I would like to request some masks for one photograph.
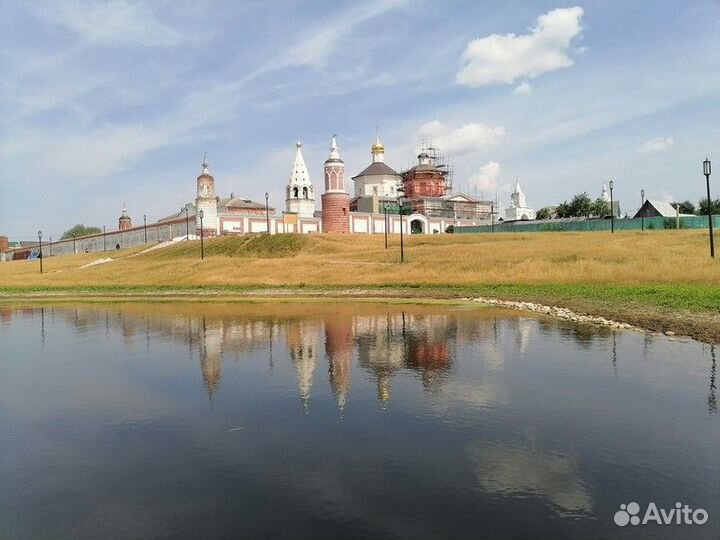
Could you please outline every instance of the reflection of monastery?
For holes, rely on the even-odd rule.
[[[354,187],[351,194],[346,183],[345,168],[335,136],[333,136],[328,157],[324,164],[324,189],[320,198],[321,210],[316,211],[316,192],[303,156],[301,143],[297,141],[295,157],[285,190],[285,211],[278,217],[274,208],[239,197],[220,198],[216,195],[214,178],[210,174],[207,158],[203,162],[202,173],[197,180],[197,197],[194,205],[188,204],[188,211],[194,214],[201,209],[203,213],[202,227],[204,236],[269,232],[273,234],[285,232],[313,233],[317,232],[379,234],[386,232],[399,233],[401,218],[404,232],[432,234],[445,232],[449,226],[482,224],[499,215],[493,201],[475,199],[465,194],[452,194],[452,171],[436,148],[426,146],[417,157],[419,163],[402,173],[397,172],[385,162],[385,149],[378,137],[371,148],[372,162],[352,179]],[[525,198],[518,183],[506,213],[507,219],[534,219],[534,211],[526,207]],[[160,221],[173,221],[184,217],[184,211]],[[197,228],[201,226],[199,213],[192,218]],[[402,213],[398,200],[403,196]]]
[[[223,362],[240,361],[244,358],[268,358],[271,371],[281,369],[283,356],[296,382],[297,391],[303,411],[309,412],[317,384],[326,379],[339,411],[345,411],[351,391],[353,363],[365,371],[376,388],[377,399],[384,407],[392,396],[392,379],[402,372],[415,375],[425,391],[434,392],[442,383],[445,373],[451,368],[457,341],[471,338],[467,331],[459,328],[457,317],[450,315],[396,312],[379,315],[336,314],[318,319],[224,318],[186,315],[152,314],[124,311],[103,311],[106,328],[117,328],[128,346],[150,347],[150,343],[181,342],[187,345],[188,355],[198,362],[205,390],[211,399],[221,390],[223,377]],[[85,307],[74,310],[61,310],[62,315],[74,314],[74,325],[98,324],[97,315],[102,309]]]

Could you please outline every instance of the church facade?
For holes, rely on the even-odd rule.
[[[516,180],[515,190],[511,195],[511,202],[510,207],[506,208],[505,215],[506,220],[510,221],[523,220],[535,220],[535,210],[527,206],[525,195],[522,191],[519,180]]]

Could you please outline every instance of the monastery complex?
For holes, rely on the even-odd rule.
[[[417,157],[417,164],[403,172],[398,172],[386,163],[384,146],[378,136],[370,147],[371,162],[358,174],[348,179],[336,137],[333,135],[324,169],[319,211],[316,206],[317,193],[302,152],[302,143],[297,141],[295,156],[285,190],[285,209],[281,211],[269,206],[268,193],[264,202],[258,202],[231,194],[227,198],[218,195],[207,156],[203,157],[201,173],[196,180],[196,198],[178,212],[150,224],[144,215],[142,224],[134,223],[126,208],[122,210],[116,231],[108,231],[98,234],[46,243],[46,255],[101,251],[186,237],[278,233],[396,234],[402,232],[408,234],[441,234],[460,226],[484,225],[503,220],[535,220],[535,211],[528,206],[518,181],[503,217],[500,213],[498,201],[476,199],[464,193],[453,193],[452,171],[436,148],[425,144]],[[8,246],[6,237],[0,237],[0,250],[3,259],[32,256],[32,252]]]
[[[465,194],[452,194],[452,173],[433,147],[424,148],[418,156],[418,164],[399,174],[385,162],[385,148],[377,137],[371,148],[372,162],[352,179],[352,186],[346,178],[346,168],[340,154],[336,136],[333,135],[324,168],[320,210],[316,209],[317,193],[302,153],[302,143],[298,141],[294,160],[285,190],[285,209],[279,214],[267,204],[237,197],[221,198],[216,195],[214,178],[210,173],[207,158],[203,161],[201,174],[197,179],[197,196],[194,205],[188,205],[196,228],[206,236],[255,233],[317,233],[376,234],[399,233],[402,219],[403,232],[422,234],[445,233],[450,226],[484,224],[498,218],[497,202],[474,199]],[[518,182],[504,219],[526,220],[535,218],[534,210],[528,208]],[[159,221],[173,221],[184,216],[182,211]]]

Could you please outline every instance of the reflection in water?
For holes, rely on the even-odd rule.
[[[290,357],[296,370],[300,399],[305,413],[309,411],[314,372],[316,367],[316,356],[319,339],[320,329],[318,325],[301,321],[295,321],[286,327],[286,341]]]
[[[511,336],[520,355],[531,354],[535,332],[542,336],[557,332],[572,339],[580,348],[589,348],[596,340],[609,341],[613,373],[617,376],[618,364],[617,332],[606,328],[589,325],[574,325],[546,318],[512,318],[499,321],[497,317],[487,318],[458,317],[455,313],[388,311],[366,315],[354,313],[352,309],[306,318],[293,316],[283,317],[281,309],[269,316],[210,316],[193,312],[181,313],[171,310],[146,313],[131,309],[112,310],[87,306],[78,306],[71,309],[60,309],[59,313],[70,320],[80,334],[91,332],[98,322],[98,314],[101,310],[106,336],[117,327],[127,344],[142,334],[148,351],[153,337],[162,336],[172,340],[186,342],[190,357],[198,357],[202,381],[210,399],[221,389],[222,363],[226,355],[239,355],[266,347],[270,373],[274,368],[274,348],[280,339],[295,371],[298,395],[304,411],[309,413],[316,369],[324,337],[325,359],[328,363],[328,380],[339,410],[345,411],[351,389],[353,359],[374,378],[378,400],[385,408],[392,395],[392,379],[405,369],[417,374],[425,391],[431,394],[442,388],[452,368],[458,345],[476,349],[487,368],[502,369],[504,355],[498,341]],[[709,412],[717,412],[716,359],[714,346],[710,346],[710,388],[707,400]],[[46,307],[21,310],[26,315],[39,314],[41,341],[46,342]],[[646,357],[652,351],[653,335],[643,335],[642,357]],[[4,307],[0,312],[0,321],[9,325],[16,310]],[[49,308],[54,320],[56,308]]]
[[[717,397],[716,393],[717,389],[716,384],[716,359],[715,348],[712,344],[710,347],[711,362],[710,383],[710,388],[708,398],[708,409],[710,413],[717,413]]]
[[[325,351],[329,364],[329,379],[332,391],[340,411],[344,412],[351,386],[352,361],[354,344],[352,317],[339,317],[327,318],[324,325],[325,337]]]
[[[592,511],[592,502],[590,494],[581,479],[579,464],[577,458],[565,455],[552,454],[531,448],[525,448],[511,445],[503,446],[490,442],[478,442],[468,446],[468,455],[476,467],[476,473],[483,488],[488,492],[506,496],[531,495],[546,497],[560,515],[586,514]]]
[[[280,538],[292,530],[295,538],[520,538],[616,538],[611,514],[630,499],[684,501],[718,515],[717,472],[720,468],[715,348],[622,332],[493,309],[401,305],[135,303],[0,310],[4,357],[0,357],[0,538],[100,538],[109,536],[158,539],[244,537]],[[655,538],[656,530],[637,528],[635,538]]]

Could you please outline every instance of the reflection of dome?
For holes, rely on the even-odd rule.
[[[378,388],[377,386],[378,394],[378,398],[382,403],[384,408],[390,397],[390,380],[389,376],[383,376],[378,378]]]

